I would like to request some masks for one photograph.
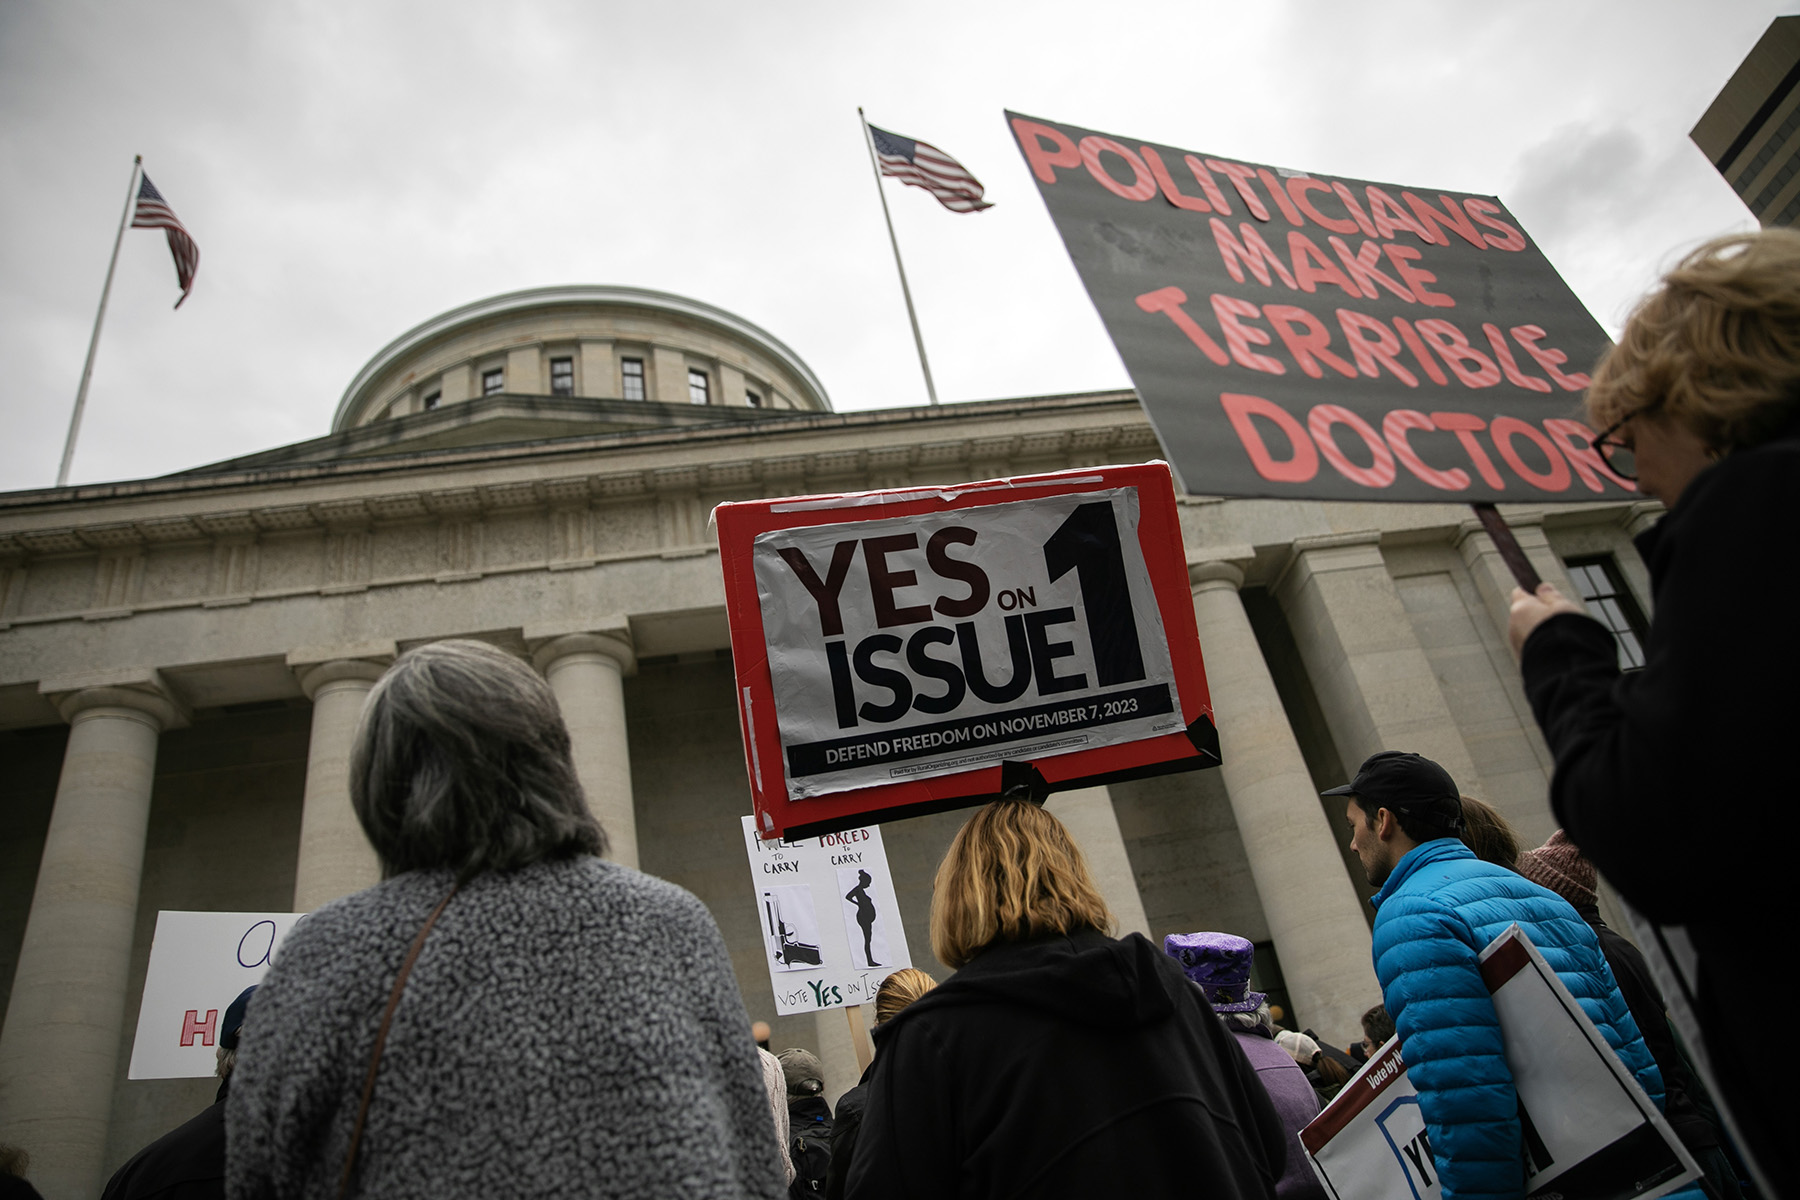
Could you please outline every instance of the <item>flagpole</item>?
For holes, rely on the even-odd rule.
[[[910,290],[893,227],[870,132],[862,109],[859,105],[858,113],[876,182],[904,297],[921,364],[922,371],[931,406],[939,404]]]
[[[123,235],[130,217],[142,160],[141,154],[134,157],[130,184],[110,260],[81,378],[55,486],[62,487],[67,483],[100,335]]]

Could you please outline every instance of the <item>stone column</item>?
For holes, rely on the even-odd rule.
[[[159,734],[185,721],[183,711],[154,671],[91,687],[47,682],[39,689],[52,697],[71,729],[0,1043],[0,1132],[32,1155],[32,1179],[50,1200],[96,1196],[100,1192],[130,966]]]
[[[367,888],[381,880],[380,863],[351,807],[349,788],[349,764],[351,749],[367,697],[395,655],[395,644],[378,642],[350,647],[295,651],[287,657],[313,707],[293,905],[296,912],[308,912],[333,899]]]
[[[1471,756],[1446,703],[1434,671],[1380,552],[1378,534],[1370,532],[1297,539],[1294,559],[1275,588],[1346,769],[1352,771],[1368,756],[1383,749],[1417,752],[1441,764],[1467,793],[1483,794]]]
[[[1504,644],[1510,613],[1510,592],[1518,584],[1500,556],[1498,548],[1478,520],[1472,518],[1463,522],[1458,532],[1457,547]],[[1563,563],[1549,544],[1542,527],[1542,512],[1525,514],[1508,513],[1506,518],[1516,540],[1541,579],[1554,585],[1566,596],[1577,603],[1581,603]]]
[[[1340,1046],[1360,1030],[1360,1015],[1382,996],[1372,968],[1370,930],[1335,843],[1335,838],[1240,599],[1243,572],[1229,561],[1211,561],[1190,566],[1193,603],[1221,745],[1222,775],[1297,1018]]]
[[[536,647],[533,660],[553,689],[571,736],[575,765],[590,808],[607,834],[610,859],[635,869],[639,862],[622,679],[635,669],[635,656],[628,629],[622,627],[601,632],[572,633],[553,637]]]
[[[1096,885],[1116,919],[1118,937],[1133,931],[1151,937],[1145,910],[1108,790],[1103,786],[1054,793],[1045,803],[1045,809],[1065,825],[1083,852]]]

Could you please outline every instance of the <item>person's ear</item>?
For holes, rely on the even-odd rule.
[[[1384,841],[1391,840],[1398,831],[1398,820],[1394,811],[1384,807],[1378,811],[1375,831],[1379,840]]]

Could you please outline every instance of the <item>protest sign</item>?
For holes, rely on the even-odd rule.
[[[1612,474],[1593,447],[1576,407],[1608,339],[1515,219],[1496,198],[1298,172],[1116,137],[1008,112],[1007,119],[1053,219],[1186,492],[1212,495],[1389,501],[1568,501],[1628,497],[1636,486]]]
[[[755,817],[741,819],[756,894],[758,917],[778,1013],[783,1015],[871,1003],[882,980],[894,971],[912,965],[878,826],[860,826],[794,842],[757,838]]]
[[[716,510],[742,722],[756,816],[764,835],[805,836],[992,797],[1016,783],[1035,794],[1218,762],[1170,475],[1161,463],[1058,473],[965,485],[722,505]]]
[[[1691,1182],[1700,1172],[1662,1116],[1522,930],[1515,924],[1481,952],[1481,970],[1499,1018],[1520,1113],[1527,1196],[1544,1200],[1558,1195],[1650,1200]],[[1418,1100],[1396,1037],[1383,1045],[1299,1137],[1315,1172],[1334,1200],[1386,1200],[1397,1195],[1432,1200],[1440,1195],[1437,1166]]]
[[[132,1079],[199,1078],[214,1075],[220,1023],[228,1004],[247,987],[260,982],[286,934],[306,914],[164,911],[158,913],[128,1077]]]

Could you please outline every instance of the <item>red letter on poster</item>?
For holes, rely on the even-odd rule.
[[[1486,427],[1486,421],[1472,414],[1449,412],[1435,412],[1430,414],[1433,424],[1437,429],[1454,433],[1485,483],[1497,490],[1505,490],[1504,481],[1474,434]]]
[[[1081,156],[1074,142],[1058,130],[1042,124],[1015,117],[1012,124],[1036,178],[1045,183],[1056,183],[1055,167],[1074,167],[1081,164]]]
[[[1293,416],[1269,400],[1247,394],[1221,393],[1221,403],[1251,460],[1253,467],[1262,478],[1275,482],[1305,483],[1317,474],[1318,454],[1306,429]],[[1270,453],[1254,422],[1254,417],[1262,417],[1273,422],[1288,439],[1292,452],[1291,458],[1278,462]]]
[[[202,1045],[211,1046],[215,1044],[218,1010],[209,1010],[204,1020],[199,1020],[197,1010],[186,1010],[180,1040],[181,1047],[191,1047],[195,1042],[196,1036],[200,1039]]]
[[[1561,418],[1551,418],[1543,422],[1545,428],[1569,462],[1583,485],[1593,492],[1602,492],[1604,488],[1601,475],[1612,480],[1625,490],[1632,492],[1638,491],[1636,484],[1613,473],[1593,445],[1594,431],[1579,421]]]
[[[1572,482],[1568,465],[1551,441],[1535,427],[1517,418],[1502,415],[1492,422],[1490,433],[1501,456],[1522,479],[1536,487],[1555,492],[1566,491]],[[1525,464],[1512,443],[1514,437],[1523,437],[1532,442],[1548,459],[1550,467],[1548,473],[1536,471]]]
[[[1136,201],[1148,200],[1158,192],[1156,182],[1145,163],[1133,152],[1113,139],[1090,135],[1082,140],[1079,147],[1080,156],[1091,176],[1105,188],[1124,199]],[[1129,185],[1123,184],[1109,174],[1101,163],[1101,153],[1111,153],[1123,159],[1134,171],[1134,182]]]
[[[1418,478],[1432,486],[1451,491],[1465,490],[1470,484],[1469,475],[1459,468],[1444,471],[1429,467],[1410,446],[1407,437],[1408,430],[1432,430],[1436,428],[1430,418],[1418,411],[1401,409],[1389,412],[1383,422],[1383,434],[1399,462]]]
[[[1224,366],[1230,361],[1227,355],[1201,326],[1180,307],[1187,301],[1187,295],[1181,288],[1171,286],[1137,296],[1136,303],[1145,313],[1164,312],[1174,323],[1215,365]]]
[[[1154,177],[1166,200],[1177,208],[1199,212],[1212,212],[1212,207],[1206,200],[1180,192],[1169,171],[1155,148],[1147,145],[1140,147],[1141,156]]]
[[[1363,486],[1381,488],[1391,485],[1397,476],[1394,457],[1379,435],[1360,417],[1342,405],[1322,404],[1314,407],[1309,414],[1308,427],[1313,439],[1326,459],[1344,477]],[[1372,464],[1368,467],[1361,467],[1351,462],[1333,440],[1331,427],[1336,424],[1346,425],[1362,439],[1372,454]]]

